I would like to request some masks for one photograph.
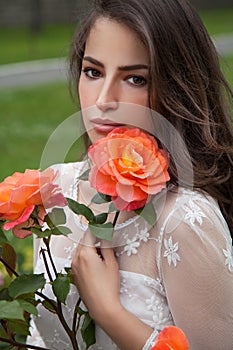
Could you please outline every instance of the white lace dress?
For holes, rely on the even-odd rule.
[[[233,350],[233,251],[229,230],[216,202],[210,197],[201,193],[181,188],[177,190],[164,191],[164,195],[156,196],[153,202],[158,216],[157,222],[154,228],[150,230],[147,223],[139,216],[134,217],[124,223],[116,225],[114,236],[114,244],[120,269],[120,276],[121,282],[120,293],[121,301],[125,308],[155,330],[143,349],[150,349],[158,334],[164,327],[175,324],[184,331],[189,341],[191,350]],[[56,316],[40,306],[38,316],[32,325],[32,336],[28,338],[28,343],[50,349],[63,350],[71,350],[71,345]],[[58,271],[70,266],[73,253],[87,226],[66,207],[67,225],[73,231],[68,237],[56,236],[52,242],[52,252]],[[53,168],[59,171],[58,182],[66,197],[77,199],[77,180],[84,162],[58,165]],[[96,325],[96,344],[89,349],[114,350],[118,348],[100,328]],[[79,296],[76,289],[73,285],[63,310],[67,321],[71,323],[73,309]],[[44,271],[44,265],[38,253],[41,243],[38,239],[35,243],[35,272],[40,273]],[[51,295],[49,284],[46,288],[46,294]],[[86,349],[83,344],[80,349]]]

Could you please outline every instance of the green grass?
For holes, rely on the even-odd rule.
[[[221,64],[223,72],[226,77],[232,88],[233,90],[233,55],[230,56],[222,57],[220,61],[221,61]]]
[[[74,30],[74,25],[67,24],[65,25],[54,25],[44,26],[39,34],[34,34],[27,28],[0,28],[0,42],[1,48],[0,59],[0,64],[12,63],[13,62],[26,61],[38,59],[50,58],[67,56],[69,49],[71,40]]]
[[[200,12],[200,15],[209,33],[214,36],[219,34],[232,33],[233,33],[233,6],[232,8],[203,11]]]
[[[75,28],[75,24],[66,24],[62,25],[50,25],[44,26],[39,34],[33,34],[29,28],[0,28],[0,44],[2,49],[0,55],[0,64],[38,59],[58,57],[67,56],[69,49],[71,39]],[[232,8],[221,10],[210,10],[199,12],[210,34],[215,35],[225,33],[233,33],[233,6]]]
[[[1,150],[0,173],[0,181],[17,170],[21,172],[27,168],[38,169],[40,165],[41,155],[48,138],[57,126],[64,120],[75,112],[78,108],[71,100],[66,83],[54,83],[43,86],[1,90],[0,95],[1,114],[0,121],[0,146]],[[32,268],[32,239],[29,237],[23,240],[13,238],[11,232],[6,234],[10,238],[18,256],[18,268],[21,272],[25,271],[29,272]],[[79,151],[76,146],[70,156],[70,160],[74,160]],[[0,272],[2,267],[0,265]]]
[[[60,123],[75,112],[78,108],[75,104],[71,102],[71,98],[68,91],[68,87],[66,83],[58,83],[28,88],[0,90],[1,117],[0,122],[0,144],[2,157],[0,164],[0,180],[15,171],[22,171],[26,168],[39,168],[42,153],[47,140],[51,134]]]

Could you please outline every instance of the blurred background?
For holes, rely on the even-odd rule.
[[[78,24],[78,18],[84,14],[88,7],[88,1],[74,0],[0,0],[0,148],[1,152],[0,169],[0,181],[15,171],[23,171],[27,168],[39,169],[41,154],[48,138],[55,128],[65,119],[77,111],[79,107],[70,97],[66,75],[66,59],[68,55],[73,32]],[[232,0],[192,0],[192,4],[196,7],[202,18],[219,51],[222,67],[227,78],[233,87],[233,5]],[[23,240],[11,238],[19,257],[18,264],[18,272],[30,272],[32,268],[32,241],[30,237]],[[80,154],[80,149],[76,147],[66,160],[74,161]]]

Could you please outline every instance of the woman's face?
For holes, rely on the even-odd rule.
[[[147,131],[151,132],[152,122],[147,110],[139,107],[148,107],[148,67],[149,61],[147,52],[144,46],[135,33],[126,26],[115,21],[104,18],[99,18],[93,27],[87,40],[82,65],[82,70],[79,83],[79,94],[84,124],[92,142],[94,142],[105,135],[113,129],[117,127],[138,127]]]

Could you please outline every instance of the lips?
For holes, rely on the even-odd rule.
[[[122,126],[121,124],[115,123],[113,121],[105,119],[95,118],[96,119],[92,119],[91,122],[95,131],[105,134],[110,132],[114,129]]]

